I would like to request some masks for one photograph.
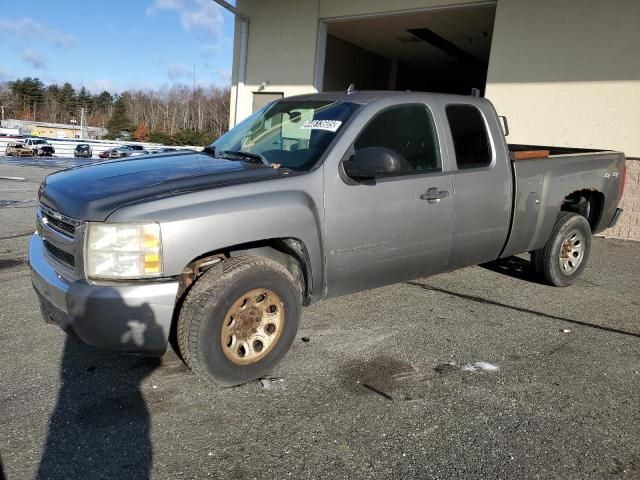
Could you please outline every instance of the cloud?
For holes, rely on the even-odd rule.
[[[154,0],[153,5],[146,10],[147,15],[154,15],[160,11],[165,10],[174,11],[179,14],[182,26],[185,31],[202,30],[207,32],[216,38],[221,38],[224,19],[221,10],[222,8],[211,0]]]
[[[193,67],[188,65],[182,64],[171,64],[173,65],[168,65],[167,70],[167,76],[172,80],[176,80],[182,78],[191,78],[193,75]]]
[[[60,32],[49,28],[37,22],[30,18],[26,17],[18,20],[0,19],[0,36],[9,36],[18,37],[41,40],[62,48],[66,48],[74,45],[76,41],[76,37],[72,34]]]
[[[1,67],[0,68],[0,81],[7,81],[14,80],[16,77],[15,71],[12,70],[7,68]]]
[[[36,69],[43,70],[47,69],[48,58],[41,53],[31,48],[26,48],[28,49],[23,50],[22,56],[22,60]]]

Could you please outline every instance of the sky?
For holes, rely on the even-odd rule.
[[[195,64],[196,84],[222,86],[230,84],[233,43],[233,15],[210,0],[0,0],[0,81],[8,81],[27,76],[40,78],[45,84],[69,82],[77,88],[84,86],[95,94],[105,90],[118,93],[128,89],[155,89],[175,83],[193,84],[193,72]]]

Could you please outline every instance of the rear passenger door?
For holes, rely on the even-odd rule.
[[[460,103],[445,105],[445,116],[449,127],[448,144],[452,166],[454,197],[454,211],[453,240],[451,256],[447,266],[448,270],[495,260],[504,246],[508,233],[512,200],[512,188],[511,169],[504,148],[497,148],[493,139],[501,138],[502,133],[496,121],[489,122],[488,119],[495,120],[496,116],[485,102],[477,105]]]
[[[453,218],[453,203],[449,193],[452,189],[451,176],[443,166],[435,120],[430,109],[422,103],[408,103],[385,108],[370,117],[342,158],[348,161],[358,150],[370,147],[384,147],[394,151],[404,159],[401,172],[365,181],[355,181],[347,177],[343,169],[325,168],[325,206],[328,297],[411,279],[423,274],[438,273],[444,270],[451,245],[451,230]],[[427,193],[441,192],[442,198],[427,200]]]

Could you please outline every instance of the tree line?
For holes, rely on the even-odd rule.
[[[45,85],[39,78],[26,77],[13,81],[0,83],[0,105],[4,106],[4,117],[55,123],[69,123],[73,117],[79,125],[82,108],[84,111],[85,125],[105,128],[109,131],[105,138],[131,138],[135,140],[181,145],[206,145],[224,133],[228,128],[230,88],[198,87],[194,89],[184,85],[177,84],[154,90],[130,90],[117,94],[106,91],[94,95],[84,87],[76,90],[70,83]]]

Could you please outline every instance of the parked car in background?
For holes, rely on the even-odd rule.
[[[52,156],[55,152],[54,147],[45,140],[40,138],[26,138],[24,141],[24,146],[31,149],[34,155],[39,156]]]
[[[110,158],[111,152],[112,150],[116,150],[114,149],[109,149],[104,151],[103,151],[98,154],[98,157],[102,159],[106,159]]]
[[[127,146],[121,146],[123,147],[118,147],[110,150],[110,158],[122,158],[127,157],[131,154],[131,150],[126,147]]]
[[[75,147],[74,152],[74,157],[76,158],[80,157],[81,158],[91,158],[92,156],[92,149],[90,145],[88,144],[79,144]]]
[[[146,150],[135,150],[130,152],[129,157],[137,157],[141,156],[148,155],[152,152],[150,152]]]
[[[17,142],[8,142],[5,153],[6,156],[10,156],[29,157],[33,156],[33,151],[29,148],[26,147],[23,143]]]
[[[131,156],[135,152],[146,152],[146,153],[138,153],[138,155],[141,155],[149,153],[144,150],[143,146],[139,145],[125,145],[118,147],[111,150],[110,158],[122,158]]]

